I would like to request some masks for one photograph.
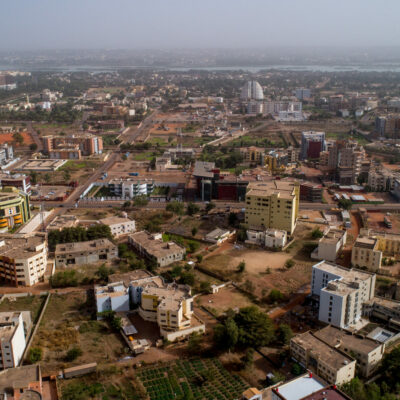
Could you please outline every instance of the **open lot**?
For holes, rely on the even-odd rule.
[[[73,188],[69,186],[64,186],[38,185],[31,188],[32,191],[31,198],[32,201],[61,201],[66,199],[70,195],[73,190]]]
[[[1,301],[0,306],[0,312],[13,311],[30,311],[31,313],[32,322],[35,323],[38,317],[43,305],[47,295],[42,296],[36,295],[27,295],[29,296],[17,297],[5,298]]]
[[[377,212],[368,212],[368,227],[373,230],[394,233],[399,233],[400,229],[400,219],[399,214],[393,214],[386,216],[391,220],[392,224],[392,228],[387,228],[384,223],[384,219],[387,213]]]
[[[28,146],[34,142],[29,132],[19,132],[23,139],[23,141],[20,146],[20,144],[14,140],[13,135],[13,133],[1,133],[0,136],[0,144],[4,144],[7,143],[17,147],[24,146]]]
[[[68,134],[75,133],[79,130],[79,126],[77,124],[59,123],[38,123],[33,125],[33,127],[37,133],[41,135],[39,136],[55,135],[65,133],[63,134]]]

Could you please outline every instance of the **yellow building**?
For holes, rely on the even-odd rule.
[[[12,229],[16,226],[21,225],[27,222],[30,218],[29,195],[13,187],[4,187],[0,192],[0,232],[4,233]]]
[[[240,148],[240,154],[242,155],[243,159],[244,162],[260,164],[262,164],[264,155],[265,154],[265,150],[266,149],[253,146],[249,146],[251,147]]]
[[[268,182],[258,182],[250,183],[247,188],[246,199],[245,223],[250,227],[265,228],[270,228],[284,230],[292,234],[295,228],[299,207],[299,198],[300,192],[298,183],[281,180],[275,180]]]

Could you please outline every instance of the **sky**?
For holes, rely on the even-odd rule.
[[[400,0],[394,0],[139,0],[1,0],[0,50],[89,49],[236,48],[282,46],[336,46],[341,47],[400,46],[400,25],[397,20],[400,13]]]

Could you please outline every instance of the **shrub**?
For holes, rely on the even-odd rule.
[[[288,269],[292,268],[295,264],[295,263],[292,259],[288,259],[285,263],[285,267]]]
[[[32,347],[29,352],[29,361],[33,364],[34,364],[42,360],[42,355],[43,353],[42,348],[38,347]]]
[[[66,354],[65,359],[66,361],[71,362],[73,361],[82,355],[83,353],[80,347],[74,346],[76,347],[71,348]]]

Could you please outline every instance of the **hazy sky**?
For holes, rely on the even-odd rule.
[[[169,48],[261,47],[285,45],[316,46],[400,46],[400,0],[139,0],[1,0],[0,49],[5,50],[84,48],[130,48]]]

